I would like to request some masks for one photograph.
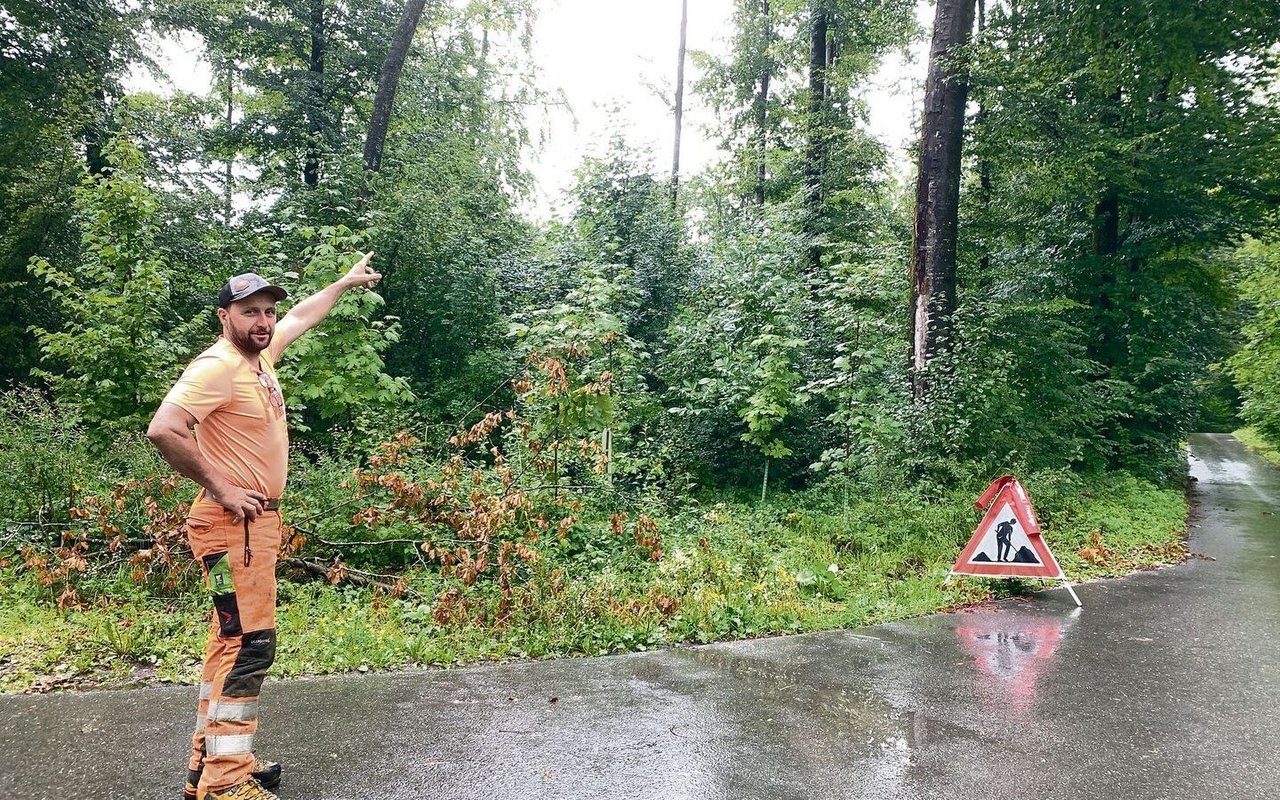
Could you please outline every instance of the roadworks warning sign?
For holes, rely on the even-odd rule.
[[[1064,579],[1063,572],[1042,538],[1038,521],[1024,488],[1013,476],[1005,475],[993,482],[975,503],[977,508],[987,511],[950,571],[954,574],[965,575]]]

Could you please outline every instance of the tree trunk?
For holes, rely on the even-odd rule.
[[[805,206],[804,231],[809,241],[808,274],[815,277],[821,268],[822,248],[819,239],[819,221],[822,212],[827,130],[827,104],[826,73],[832,53],[828,40],[828,11],[823,0],[813,0],[811,11],[811,48],[809,69],[808,142],[804,171],[805,183]]]
[[[315,189],[319,182],[324,130],[323,120],[325,115],[324,68],[326,48],[324,0],[310,0],[310,22],[311,52],[309,66],[310,95],[306,112],[308,131],[303,177],[306,185]]]
[[[233,217],[234,178],[233,170],[234,164],[234,152],[230,149],[228,141],[229,152],[225,163],[224,186],[224,216],[226,224],[231,225]],[[226,69],[226,112],[225,119],[228,139],[230,139],[233,122],[234,100],[234,62],[228,57]]]
[[[86,166],[91,176],[103,175],[108,165],[102,150],[107,143],[110,114],[102,77],[98,76],[98,84],[94,91],[92,107],[90,113],[91,118],[84,130]]]
[[[937,358],[951,350],[952,319],[955,308],[955,268],[961,157],[968,82],[962,65],[956,61],[968,40],[974,20],[975,0],[938,0],[925,93],[925,106],[917,187],[912,262],[913,284],[913,312],[911,322],[913,396],[921,402],[928,393],[928,368]]]
[[[755,103],[755,112],[757,132],[757,175],[755,191],[755,198],[757,206],[763,206],[765,201],[765,189],[767,174],[767,111],[772,68],[769,46],[772,39],[772,30],[769,0],[760,0],[760,8],[762,31],[760,39],[760,75]]]
[[[1097,331],[1091,342],[1090,355],[1102,364],[1112,366],[1120,362],[1121,339],[1120,324],[1116,319],[1115,296],[1118,269],[1117,258],[1120,248],[1120,224],[1121,206],[1119,194],[1113,186],[1103,185],[1094,210],[1093,251],[1097,263],[1093,270],[1097,282],[1091,302]],[[1108,96],[1109,105],[1099,114],[1099,122],[1104,129],[1113,129],[1118,123],[1118,109],[1123,97],[1118,88]]]
[[[382,162],[384,146],[399,80],[416,30],[424,10],[426,0],[408,0],[382,66],[370,124],[364,148],[365,169],[370,172],[379,172]]]
[[[674,110],[675,124],[672,169],[670,190],[671,202],[675,206],[678,194],[684,87],[684,81],[686,54],[688,8],[688,0],[682,0],[682,13],[680,29]]]
[[[992,192],[991,167],[989,160],[980,154],[977,165],[980,188],[980,201],[989,227]],[[977,0],[977,20],[976,39],[979,43],[983,43],[986,27],[985,0]],[[979,272],[983,281],[989,281],[990,247],[989,240],[983,244],[983,251],[979,259]],[[984,132],[988,113],[985,102],[979,101],[974,121],[975,128],[979,135]]]

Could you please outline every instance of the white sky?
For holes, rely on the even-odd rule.
[[[585,155],[602,155],[613,132],[622,127],[630,144],[652,150],[654,172],[665,175],[670,171],[674,122],[668,103],[655,90],[670,98],[675,83],[681,0],[544,0],[535,28],[534,58],[539,68],[539,86],[550,92],[563,92],[571,110],[556,107],[530,117],[531,128],[547,136],[529,162],[538,186],[526,212],[540,219],[559,214],[575,170]],[[907,171],[905,150],[917,126],[919,99],[926,67],[927,39],[920,40],[907,58],[889,57],[867,91],[870,130],[889,147],[899,172]],[[687,61],[681,173],[689,176],[717,158],[717,140],[704,132],[714,121],[710,112],[688,88],[698,77],[697,70]],[[167,70],[171,88],[199,93],[208,92],[211,82],[209,66],[192,51],[199,46],[194,36],[159,42],[158,62]],[[733,0],[689,0],[688,49],[725,53]],[[150,77],[135,73],[125,84],[131,90],[160,89]],[[920,0],[916,13],[926,30],[932,21],[932,3]],[[616,119],[608,112],[612,107],[621,107]]]
[[[619,123],[610,119],[609,109],[620,104],[629,143],[652,149],[655,172],[669,175],[675,123],[667,103],[649,87],[661,87],[667,97],[673,96],[677,65],[681,0],[550,0],[539,15],[535,31],[534,58],[541,71],[540,84],[546,89],[562,89],[574,113],[554,112],[544,121],[550,138],[532,165],[539,186],[532,211],[536,217],[558,212],[564,191],[572,185],[573,173],[584,155],[602,155]],[[890,148],[899,170],[905,170],[906,147],[912,139],[927,59],[927,40],[919,41],[908,57],[890,56],[873,80],[867,95],[870,130]],[[700,76],[693,64],[687,60],[680,172],[690,175],[716,159],[718,140],[704,130],[715,121],[711,112],[689,88]],[[721,54],[727,53],[733,0],[689,0],[687,48]],[[921,0],[916,12],[925,30],[932,24],[932,3]]]

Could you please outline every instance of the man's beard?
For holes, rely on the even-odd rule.
[[[241,333],[232,328],[229,331],[230,338],[233,345],[243,352],[249,355],[256,355],[269,346],[274,334],[273,330],[267,331],[265,343],[260,345],[252,333]]]

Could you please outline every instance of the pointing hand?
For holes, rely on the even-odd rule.
[[[380,280],[382,275],[368,265],[374,254],[372,250],[363,255],[361,259],[351,268],[344,278],[344,282],[347,288],[361,287],[370,288]]]

